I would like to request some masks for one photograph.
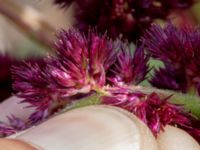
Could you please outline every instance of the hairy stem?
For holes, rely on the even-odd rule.
[[[198,96],[185,94],[172,91],[168,90],[163,90],[151,87],[135,86],[128,86],[124,88],[128,88],[132,90],[133,91],[141,92],[146,94],[150,94],[154,92],[158,94],[159,94],[160,97],[164,99],[167,97],[171,96],[169,100],[170,100],[171,103],[183,105],[183,106],[185,109],[185,110],[190,112],[196,117],[200,119],[200,97]],[[69,109],[77,108],[89,105],[94,105],[101,104],[101,96],[106,95],[107,95],[107,92],[103,93],[102,92],[98,93],[98,91],[95,92],[97,93],[90,96],[75,102],[73,105],[65,109],[65,111]]]
[[[149,94],[153,92],[154,92],[160,95],[163,99],[167,97],[171,96],[169,100],[173,103],[175,104],[179,104],[184,106],[186,110],[190,112],[195,116],[199,118],[200,118],[200,97],[196,95],[194,95],[186,94],[169,90],[158,89],[156,88],[151,87],[135,86],[131,86],[131,90],[132,89],[136,91],[140,91],[144,93]]]

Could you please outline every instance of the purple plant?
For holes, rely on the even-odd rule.
[[[81,95],[81,97],[88,96],[88,94],[95,93],[101,95],[101,103],[104,104],[120,107],[129,111],[137,116],[147,124],[155,135],[165,128],[163,127],[168,124],[177,125],[186,129],[190,128],[190,132],[195,132],[197,137],[200,137],[197,131],[199,130],[194,131],[190,123],[191,118],[188,112],[185,112],[182,107],[168,102],[168,98],[162,100],[157,93],[147,94],[132,89],[132,85],[136,85],[145,79],[149,70],[147,64],[150,57],[144,53],[144,46],[139,47],[134,51],[128,47],[127,43],[123,43],[119,40],[113,41],[109,39],[106,35],[98,35],[94,30],[90,30],[87,36],[85,36],[75,29],[67,31],[61,31],[55,44],[56,50],[56,56],[49,56],[41,61],[28,61],[16,66],[12,69],[14,81],[13,87],[18,92],[17,96],[23,98],[23,102],[29,103],[31,107],[35,107],[36,111],[29,117],[28,124],[30,125],[38,123],[56,112],[60,109],[69,104]],[[4,130],[5,132],[10,131],[10,125],[9,128]]]
[[[49,83],[48,78],[45,77],[45,69],[46,65],[43,60],[39,62],[35,61],[30,61],[22,62],[12,68],[13,79],[15,79],[13,84],[13,88],[16,92],[18,97],[22,98],[25,100],[22,102],[26,102],[30,103],[30,107],[31,106],[37,107],[43,110],[44,109],[49,105],[49,100],[54,98],[52,97],[54,96],[48,94],[52,92],[50,88],[47,87],[49,86],[48,83]]]
[[[166,19],[170,12],[175,9],[182,9],[190,7],[193,3],[193,0],[174,0],[176,1],[160,0],[157,1],[153,0],[85,0],[84,2],[79,0],[55,0],[55,4],[60,4],[61,7],[65,7],[74,2],[76,3],[75,10],[76,8],[75,15],[77,22],[76,26],[82,31],[87,32],[89,27],[92,26],[92,27],[96,26],[99,31],[103,32],[108,31],[109,37],[115,38],[120,35],[123,35],[123,37],[132,41],[137,40],[155,19]]]
[[[21,131],[27,128],[28,127],[28,123],[27,123],[22,120],[18,118],[13,115],[7,117],[8,119],[8,123],[6,123],[0,122],[0,137],[5,136],[11,135],[19,131]]]
[[[132,113],[142,120],[151,130],[155,137],[160,131],[164,131],[164,127],[167,125],[177,126],[181,128],[190,134],[199,142],[200,142],[200,122],[193,116],[181,105],[174,104],[170,102],[171,97],[173,97],[172,95],[164,98],[160,98],[164,96],[162,96],[154,92],[149,94],[142,92],[138,89],[136,87],[136,89],[129,87],[111,87],[113,88],[108,88],[107,91],[109,95],[101,97],[102,101],[102,104],[114,106],[122,108]]]
[[[116,63],[111,67],[110,72],[107,73],[108,79],[113,84],[117,85],[128,84],[128,85],[132,84],[136,85],[142,81],[145,80],[146,76],[149,71],[147,61],[148,63],[149,57],[144,53],[144,49],[143,45],[142,45],[134,51],[130,51],[129,47],[122,47],[122,48],[117,57]]]
[[[104,104],[120,107],[134,114],[140,118],[145,124],[147,124],[154,134],[155,136],[162,130],[164,130],[164,127],[168,124],[175,125],[179,125],[184,127],[188,127],[190,125],[190,121],[188,117],[188,114],[185,112],[183,107],[173,104],[169,102],[168,101],[169,98],[161,99],[159,95],[155,93],[150,94],[148,95],[140,92],[136,92],[124,90],[120,91],[119,89],[118,92],[110,92],[113,94],[110,96],[106,96],[102,97],[103,101],[103,105]]]
[[[144,53],[143,47],[137,49],[134,56],[129,55],[130,51],[127,45],[122,43],[120,40],[112,41],[105,35],[98,35],[95,31],[91,30],[86,37],[78,31],[74,29],[67,31],[62,30],[58,36],[58,40],[55,44],[57,56],[50,56],[41,61],[28,61],[13,67],[12,71],[14,80],[13,87],[16,92],[18,97],[23,98],[23,102],[29,103],[31,107],[36,107],[36,112],[30,116],[30,119],[34,124],[41,120],[54,113],[58,109],[64,105],[70,103],[71,99],[70,97],[80,94],[84,95],[94,91],[98,91],[108,84],[112,86],[116,84],[116,82],[109,82],[110,78],[114,80],[120,73],[120,82],[125,83],[133,83],[137,84],[146,78],[144,77],[148,71],[148,65],[147,67],[148,57],[143,55]],[[123,69],[128,72],[128,80],[119,71],[124,71]],[[122,48],[126,47],[126,50]]]
[[[199,78],[200,68],[199,63],[200,65],[200,29],[186,28],[179,29],[170,23],[162,29],[159,25],[153,25],[146,33],[143,38],[145,42],[147,49],[148,53],[154,58],[160,60],[164,63],[164,67],[155,70],[155,73],[150,81],[153,86],[160,88],[166,89],[170,89],[183,92],[184,93],[188,92],[189,93],[195,93],[200,94],[200,82]]]

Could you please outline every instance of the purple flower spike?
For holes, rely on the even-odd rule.
[[[7,117],[9,122],[10,123],[6,123],[0,122],[0,137],[2,137],[14,134],[14,133],[24,130],[28,128],[28,124],[19,118],[18,118],[13,115]]]
[[[57,37],[59,37],[55,44],[56,50],[56,56],[50,56],[39,61],[28,61],[15,66],[14,65],[12,70],[14,82],[13,87],[16,92],[18,97],[23,98],[23,102],[29,103],[31,107],[36,107],[36,112],[32,114],[29,118],[31,122],[36,123],[52,114],[61,108],[65,105],[71,102],[70,97],[81,94],[86,95],[93,91],[98,90],[108,83],[105,82],[107,81],[106,74],[116,61],[118,52],[121,50],[122,44],[119,40],[113,41],[107,38],[106,34],[102,35],[99,35],[94,31],[92,29],[86,37],[77,30],[73,29],[67,32],[63,30]]]
[[[148,49],[148,51],[152,56],[153,57],[158,59],[166,63],[176,63],[184,61],[184,57],[182,57],[186,54],[182,51],[186,45],[188,41],[187,41],[189,37],[187,37],[187,32],[189,32],[190,31],[185,31],[177,28],[173,25],[170,23],[164,28],[161,27],[161,26],[153,24],[149,30],[146,33],[143,38],[144,42],[146,45]]]
[[[152,79],[148,82],[152,83],[150,84],[158,88],[169,89],[177,91],[181,91],[185,93],[186,92],[185,77],[184,73],[181,72],[183,71],[179,71],[175,70],[171,67],[167,67],[163,68],[155,69],[155,71]]]
[[[130,48],[126,47],[122,47],[122,50],[120,51],[118,56],[116,62],[112,68],[110,75],[110,78],[108,73],[108,80],[115,84],[115,85],[126,84],[132,84],[136,85],[140,83],[141,81],[145,80],[147,74],[149,70],[148,66],[147,62],[148,63],[149,58],[148,56],[144,54],[144,48],[145,47],[141,46],[134,51],[136,52],[131,51]]]
[[[32,113],[30,117],[28,118],[29,120],[29,122],[31,125],[36,124],[42,121],[48,117],[49,115],[48,109],[44,109],[46,110],[37,110],[36,112]]]
[[[100,38],[95,34],[91,32],[90,33],[90,38],[93,44],[91,45],[90,50],[90,68],[91,66],[90,72],[95,80],[97,79],[97,81],[101,86],[105,85],[106,79],[106,73],[110,67],[110,66],[114,64],[116,60],[116,57],[118,53],[121,49],[120,49],[123,44],[118,40],[117,40],[113,43],[112,44],[111,40],[106,37],[106,35],[103,36],[103,38]]]
[[[167,16],[175,9],[182,9],[190,7],[194,2],[193,0],[174,0],[176,1],[168,0],[110,0],[84,0],[86,1],[78,0],[54,0],[55,4],[60,4],[61,7],[69,6],[72,2],[76,2],[75,9],[75,16],[77,20],[76,26],[83,32],[87,33],[89,27],[97,27],[99,31],[103,32],[108,31],[109,36],[114,39],[120,35],[123,35],[124,38],[133,41],[137,40],[150,25],[155,19],[167,19]]]
[[[118,89],[116,92],[112,91],[111,90],[112,95],[110,96],[106,96],[102,97],[103,102],[101,103],[105,104],[119,107],[129,111],[130,112],[134,114],[139,118],[146,124],[147,124],[154,134],[155,136],[162,130],[164,130],[164,127],[169,124],[172,125],[177,125],[181,127],[188,128],[191,124],[189,115],[190,114],[185,112],[183,107],[178,105],[173,104],[169,102],[168,101],[169,97],[165,99],[160,99],[160,98],[157,93],[153,93],[149,95],[144,94],[140,92],[136,92],[126,91]]]
[[[23,130],[27,128],[27,124],[22,120],[21,119],[16,117],[17,116],[12,115],[7,117],[9,121],[10,126],[11,126],[16,129],[19,130]]]
[[[71,30],[68,32],[63,31],[59,36],[56,45],[58,52],[58,58],[54,61],[50,67],[50,71],[52,67],[55,71],[54,80],[59,80],[59,84],[62,80],[66,87],[77,89],[81,88],[85,86],[90,86],[90,88],[95,87],[101,87],[105,85],[106,79],[106,75],[105,77],[106,72],[109,68],[116,60],[116,56],[122,43],[118,40],[114,42],[108,39],[106,35],[101,35],[103,36],[98,35],[95,31],[90,31],[87,37],[81,35],[79,31]],[[67,87],[67,81],[70,84]]]
[[[44,69],[45,67],[45,62],[43,61],[29,61],[27,62],[23,62],[18,65],[14,66],[13,65],[12,72],[14,81],[13,86],[13,88],[17,93],[18,91],[17,96],[24,99],[23,103],[24,102],[28,102],[30,105],[30,107],[38,107],[42,108],[44,107],[46,108],[49,104],[50,99],[52,99],[52,96],[48,94],[52,92],[49,87],[48,89],[49,83],[48,78],[45,77],[45,73],[46,74]]]
[[[147,48],[147,52],[154,58],[160,60],[164,63],[164,67],[156,70],[154,76],[150,82],[155,86],[159,88],[170,89],[180,91],[184,93],[186,92],[194,94],[199,94],[200,88],[200,82],[199,78],[200,70],[200,32],[199,28],[195,29],[191,28],[187,28],[179,29],[170,23],[163,28],[157,25],[153,25],[146,33],[143,38]]]
[[[57,56],[54,61],[51,60],[49,67],[51,71],[50,73],[54,80],[58,83],[56,88],[63,86],[63,88],[69,88],[73,87],[78,89],[78,88],[88,84],[88,82],[87,78],[89,75],[87,71],[88,63],[89,63],[88,56],[89,58],[88,49],[88,42],[86,38],[78,31],[72,30],[67,31],[69,32],[63,31],[62,30],[58,36],[59,41],[57,39],[56,46],[58,58]]]
[[[8,125],[4,123],[0,122],[0,137],[8,136],[13,134],[17,132],[13,127],[11,127]]]

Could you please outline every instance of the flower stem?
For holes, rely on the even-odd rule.
[[[32,39],[41,45],[49,49],[47,50],[52,50],[53,42],[53,34],[52,34],[55,30],[55,28],[44,20],[38,12],[31,7],[26,6],[22,5],[18,5],[14,0],[0,0],[0,12],[3,16],[9,20],[19,28],[25,34],[30,38]]]
[[[186,109],[186,110],[190,112],[195,116],[198,118],[200,118],[200,97],[195,95],[187,94],[182,93],[168,90],[159,89],[151,87],[135,86],[134,86],[129,87],[133,90],[138,91],[140,91],[144,93],[149,94],[153,92],[154,92],[160,95],[163,99],[170,96],[171,95],[170,99],[169,99],[172,103],[177,104],[183,105]]]
[[[161,98],[165,99],[167,97],[171,96],[169,100],[174,104],[178,104],[183,105],[187,112],[188,111],[192,113],[192,115],[200,119],[200,97],[194,95],[190,95],[176,92],[168,90],[163,90],[151,87],[135,86],[128,86],[124,88],[129,88],[134,91],[141,92],[146,94],[150,94],[154,92],[158,94]],[[103,90],[99,92],[95,92],[97,93],[90,96],[80,100],[75,103],[71,106],[64,109],[66,111],[70,109],[68,108],[72,109],[86,106],[91,105],[96,105],[101,104],[101,98],[102,96],[106,96],[109,94],[106,92],[101,92],[105,90]]]

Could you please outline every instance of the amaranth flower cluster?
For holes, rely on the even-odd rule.
[[[148,30],[143,38],[147,47],[148,53],[154,58],[160,60],[164,63],[164,67],[161,67],[155,70],[155,73],[150,81],[152,85],[159,88],[175,90],[176,91],[180,91],[184,93],[200,94],[200,31],[197,27],[196,29],[192,28],[184,28],[180,29],[176,27],[170,23],[163,28],[158,25],[154,25]]]
[[[88,96],[88,94],[96,93],[101,95],[101,103],[104,104],[117,106],[125,109],[136,115],[147,124],[155,135],[168,124],[174,125],[178,125],[187,129],[191,125],[190,120],[190,115],[184,111],[183,107],[172,104],[165,99],[161,99],[157,93],[148,94],[132,89],[131,84],[136,85],[145,79],[148,69],[148,64],[149,57],[144,52],[144,47],[142,46],[136,49],[134,53],[133,52],[126,43],[122,43],[120,40],[112,41],[105,35],[98,35],[95,31],[90,31],[86,37],[77,30],[70,30],[68,31],[61,31],[55,44],[57,52],[56,56],[49,56],[46,58],[39,62],[28,61],[16,66],[12,69],[14,81],[13,88],[18,92],[17,96],[24,99],[22,102],[30,103],[30,107],[35,107],[36,111],[30,116],[28,121],[23,122],[17,119],[11,122],[17,123],[17,128],[13,128],[16,124],[9,126],[3,123],[0,127],[0,135],[7,135],[20,130],[24,125],[28,127],[32,124],[37,123],[58,111],[63,107],[75,100],[74,97],[83,97]],[[199,130],[195,129],[196,134]],[[195,136],[199,137],[197,133]]]
[[[103,32],[107,31],[110,37],[114,38],[120,35],[122,35],[127,39],[131,41],[137,40],[150,25],[155,19],[162,19],[166,20],[171,11],[177,9],[182,9],[190,7],[193,3],[193,0],[152,0],[87,0],[83,1],[79,0],[55,0],[54,2],[62,7],[65,7],[74,2],[76,3],[75,8],[75,16],[77,20],[76,27],[82,31],[87,32],[89,27],[97,27],[99,31]]]
[[[170,96],[163,99],[158,94],[154,92],[150,94],[143,93],[138,90],[134,90],[130,88],[124,88],[120,87],[122,88],[110,88],[109,90],[112,94],[108,96],[103,96],[102,99],[104,104],[115,106],[125,109],[134,114],[139,118],[146,124],[147,124],[155,136],[161,131],[163,131],[165,126],[169,124],[175,126],[183,127],[185,129],[190,129],[191,123],[190,119],[190,115],[186,112],[182,106],[170,103],[169,100]]]
[[[99,35],[95,32],[91,31],[87,36],[82,35],[79,31],[74,30],[70,30],[67,32],[63,31],[58,35],[58,39],[55,45],[57,49],[57,56],[50,56],[39,62],[29,61],[13,67],[12,71],[13,73],[14,82],[13,86],[14,90],[18,92],[17,96],[24,99],[23,102],[29,103],[31,107],[35,107],[38,111],[30,117],[33,122],[36,122],[51,114],[64,104],[70,103],[70,97],[76,95],[86,95],[93,91],[101,91],[108,84],[113,85],[129,83],[133,83],[137,84],[145,79],[146,74],[148,71],[147,61],[148,63],[148,57],[144,55],[144,49],[141,47],[135,50],[136,51],[134,55],[129,55],[130,50],[127,44],[123,44],[120,40],[113,41],[108,39],[106,35]],[[123,73],[127,71],[127,74]]]

